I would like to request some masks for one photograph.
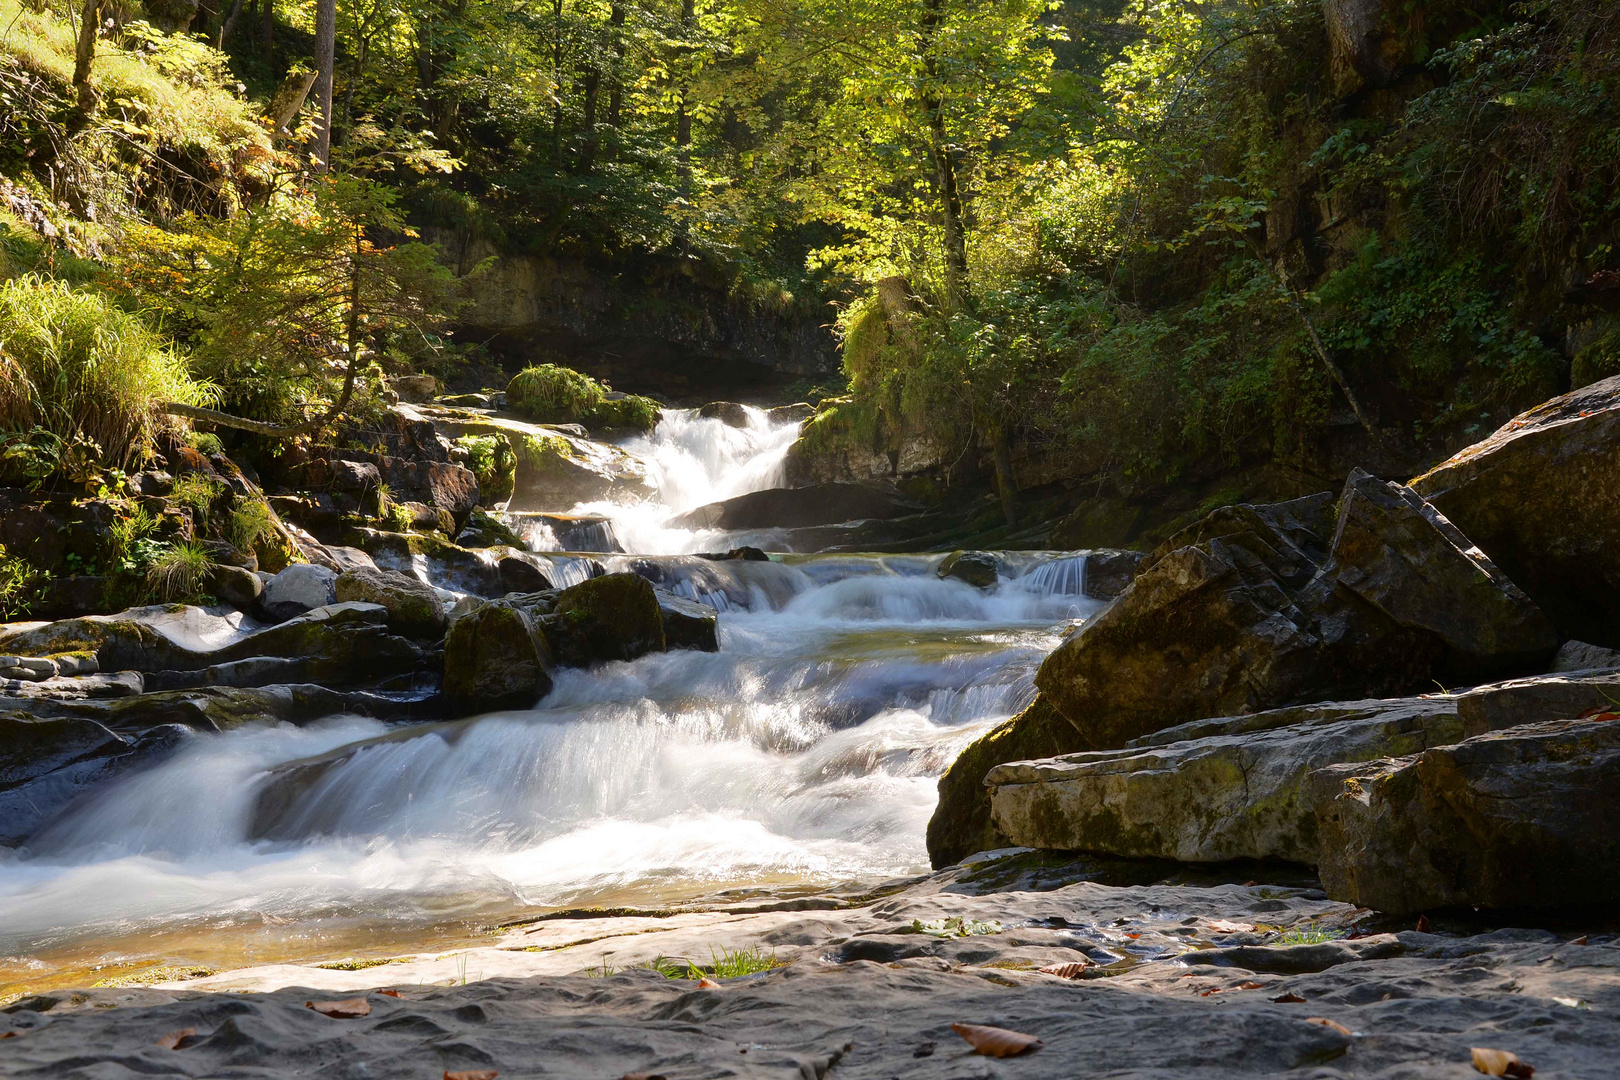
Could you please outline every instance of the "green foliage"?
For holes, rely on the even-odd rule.
[[[609,386],[570,368],[548,363],[526,368],[511,380],[506,390],[509,407],[540,423],[579,423],[594,429],[619,429],[643,432],[651,431],[657,424],[660,408],[654,400],[634,395],[610,396]]]
[[[0,432],[30,434],[42,430],[63,446],[94,444],[106,464],[127,468],[150,455],[156,434],[174,422],[162,411],[166,402],[200,405],[212,403],[213,388],[191,378],[186,362],[137,318],[115,307],[106,297],[30,274],[0,284]]]
[[[0,621],[10,621],[26,618],[35,602],[40,599],[47,576],[22,557],[11,554],[0,544]]]
[[[154,559],[147,573],[148,584],[154,597],[163,603],[198,603],[205,599],[207,586],[214,565],[206,550],[194,543],[182,543],[168,548]]]
[[[1310,945],[1323,944],[1344,938],[1349,931],[1341,928],[1308,924],[1290,929],[1281,934],[1276,941],[1276,945]]]
[[[771,970],[784,964],[775,957],[774,949],[769,955],[758,945],[746,949],[732,950],[722,947],[717,952],[711,947],[710,964],[702,965],[685,958],[658,956],[642,965],[645,969],[655,971],[669,979],[731,978]],[[614,969],[609,966],[604,954],[602,967],[587,970],[586,975],[613,974]]]
[[[1571,386],[1582,387],[1600,380],[1620,375],[1620,327],[1609,331],[1595,341],[1581,349],[1573,359],[1570,374]]]
[[[170,501],[190,510],[194,521],[200,525],[206,522],[212,513],[214,505],[224,492],[224,484],[199,473],[193,473],[176,479],[169,496]]]
[[[187,439],[187,444],[205,456],[224,452],[223,443],[217,435],[209,432],[192,432]]]
[[[924,921],[914,919],[910,928],[911,932],[942,938],[956,938],[1000,934],[1003,930],[1001,923],[994,920],[982,921],[961,917],[945,917],[939,919]]]
[[[239,500],[232,510],[224,525],[223,538],[239,552],[250,553],[262,542],[276,535],[274,516],[267,503],[260,499],[252,498]]]

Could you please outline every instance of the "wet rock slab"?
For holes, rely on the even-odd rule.
[[[1550,1078],[1604,1076],[1620,1031],[1620,951],[1610,939],[1508,929],[1463,936],[1408,932],[1293,945],[1285,933],[1341,933],[1364,913],[1303,890],[1256,887],[1112,886],[1073,879],[1084,867],[1051,870],[1043,881],[1011,855],[894,886],[882,897],[826,896],[664,915],[560,918],[514,927],[488,947],[350,971],[281,964],[146,990],[59,991],[19,1001],[0,1017],[0,1031],[18,1031],[0,1056],[0,1075],[88,1078],[110,1075],[437,1076],[446,1071],[495,1069],[504,1077],[562,1076],[611,1080],[636,1072],[686,1078],[1199,1076],[1466,1077],[1474,1045],[1510,1049]],[[771,951],[785,966],[706,989],[635,966],[658,956],[706,959],[710,949]],[[949,1025],[987,1023],[1036,1035],[1044,1044],[1028,1056],[996,1062],[974,1055]],[[305,1008],[305,1001],[366,995],[369,1016],[337,1021]],[[981,921],[991,932],[951,938],[916,932],[915,926],[952,918]],[[1089,964],[1082,978],[1066,979],[1036,970],[1054,960]],[[197,1031],[179,1051],[157,1047],[159,1036],[190,1027]],[[365,992],[395,986],[398,998]],[[1309,1020],[1331,1019],[1351,1034]]]

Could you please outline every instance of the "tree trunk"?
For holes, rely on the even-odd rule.
[[[934,160],[944,234],[945,287],[947,306],[953,309],[960,307],[967,270],[962,204],[958,180],[960,154],[951,143],[944,113],[944,100],[938,89],[938,68],[933,49],[941,17],[941,0],[925,0],[925,11],[921,26],[921,52],[924,71],[930,85],[921,97],[930,136],[930,153]]]
[[[90,83],[100,22],[100,0],[85,0],[82,11],[76,49],[72,84],[76,92],[79,127],[86,121],[98,103],[98,96]]]
[[[316,73],[306,71],[290,73],[275,93],[270,106],[269,113],[275,135],[283,137],[289,136],[291,127],[303,105],[316,79]]]
[[[244,0],[234,0],[233,6],[222,25],[216,43],[216,48],[223,50],[225,42],[230,38],[244,5]]]
[[[1010,529],[1018,525],[1017,491],[1011,460],[1011,440],[1004,425],[998,425],[991,428],[993,464],[998,495],[1005,522]]]
[[[263,54],[267,63],[272,63],[274,52],[274,0],[262,0],[262,6],[261,41]]]
[[[623,95],[623,74],[626,49],[624,30],[626,19],[626,9],[623,0],[615,0],[611,7],[610,24],[614,41],[614,66],[611,74],[607,122],[610,127],[616,130],[620,129]]]
[[[335,59],[336,0],[317,0],[315,54],[317,68],[314,89],[320,114],[315,142],[312,151],[316,171],[325,173],[329,166],[333,112],[333,79]]]

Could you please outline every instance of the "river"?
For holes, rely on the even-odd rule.
[[[667,586],[719,607],[719,653],[672,652],[586,670],[563,670],[541,708],[401,729],[351,715],[305,725],[251,726],[195,739],[155,766],[91,792],[17,854],[0,857],[0,982],[53,972],[120,971],[158,963],[213,966],[373,954],[454,942],[502,920],[566,906],[656,906],[724,895],[787,894],[926,871],[924,836],[938,777],[962,748],[1033,698],[1033,670],[1066,630],[1099,606],[1080,595],[1082,559],[1056,554],[1009,557],[1011,576],[987,592],[935,574],[941,555],[786,555],[766,564],[658,558]],[[642,555],[671,556],[764,539],[671,529],[667,519],[705,502],[773,485],[795,428],[751,410],[747,429],[673,410],[653,434],[624,444],[646,462],[661,494],[655,502],[570,507],[607,517],[629,555],[597,557],[612,571]],[[342,759],[267,821],[258,796],[288,763],[325,755]]]

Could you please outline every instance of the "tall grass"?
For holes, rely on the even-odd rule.
[[[43,428],[66,441],[80,435],[97,443],[107,464],[126,468],[147,456],[157,433],[172,422],[160,409],[165,401],[207,406],[215,398],[212,386],[192,380],[184,360],[136,317],[120,309],[99,293],[74,290],[62,282],[26,275],[0,284],[0,431],[26,432]]]

